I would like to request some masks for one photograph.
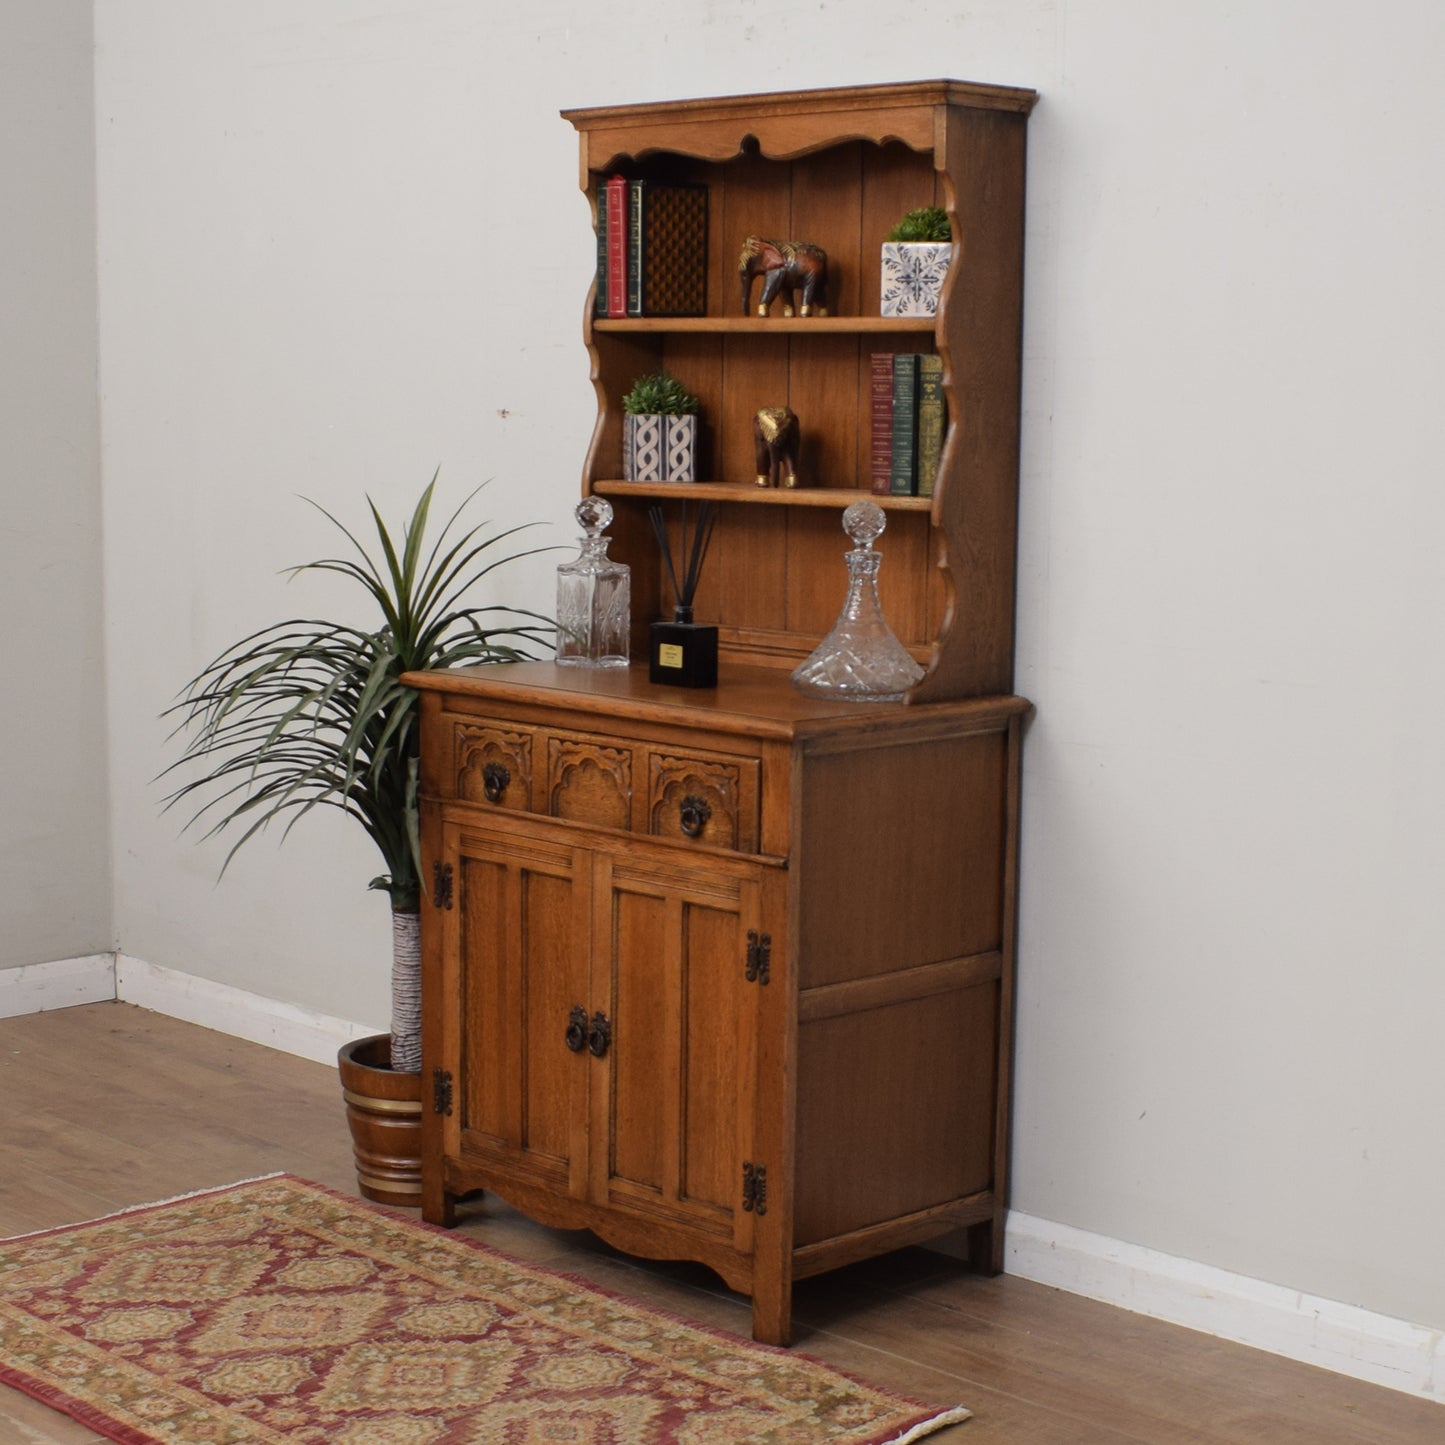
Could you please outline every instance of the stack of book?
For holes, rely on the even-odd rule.
[[[871,353],[871,491],[876,494],[932,496],[939,464],[945,428],[941,357],[931,353]]]
[[[617,175],[596,184],[597,274],[594,310],[599,317],[658,316],[701,316],[706,314],[708,188],[700,184],[667,184]]]

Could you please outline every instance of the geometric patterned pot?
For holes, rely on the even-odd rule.
[[[691,482],[696,480],[697,415],[624,414],[624,480],[643,482]]]
[[[881,315],[887,317],[932,316],[936,314],[939,296],[951,260],[952,242],[883,242],[882,248],[881,291]]]

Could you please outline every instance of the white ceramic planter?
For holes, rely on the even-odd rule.
[[[696,480],[696,466],[698,419],[696,415],[672,416],[668,414],[624,414],[624,480],[644,482],[691,482]]]
[[[881,292],[881,315],[888,317],[932,316],[936,314],[940,292],[950,263],[953,249],[951,242],[883,242],[882,247]]]

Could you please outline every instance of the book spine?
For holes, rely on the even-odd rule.
[[[615,175],[608,182],[608,197],[607,206],[609,222],[607,229],[608,271],[608,317],[625,317],[627,313],[627,248],[628,182],[622,175]]]
[[[594,303],[594,314],[605,317],[608,313],[608,250],[607,183],[599,178],[596,187],[596,208],[597,270]]]
[[[637,317],[643,314],[642,302],[643,288],[643,214],[645,181],[630,182],[628,222],[628,284],[627,315]]]
[[[945,418],[941,357],[932,353],[920,355],[918,366],[918,434],[917,495],[932,496],[941,458]]]
[[[892,455],[890,475],[890,492],[894,495],[906,496],[914,493],[917,481],[917,406],[918,354],[902,353],[893,357],[893,400]]]
[[[889,353],[871,353],[870,413],[871,421],[870,446],[870,465],[871,491],[876,494],[889,494],[891,490],[891,474],[893,435],[893,355]]]

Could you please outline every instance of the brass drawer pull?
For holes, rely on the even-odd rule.
[[[712,815],[712,808],[703,798],[691,794],[683,798],[679,806],[679,816],[681,829],[687,836],[695,838],[701,835]]]
[[[493,761],[485,764],[482,770],[483,786],[484,795],[488,801],[494,804],[500,802],[511,780],[509,769],[503,764]]]

